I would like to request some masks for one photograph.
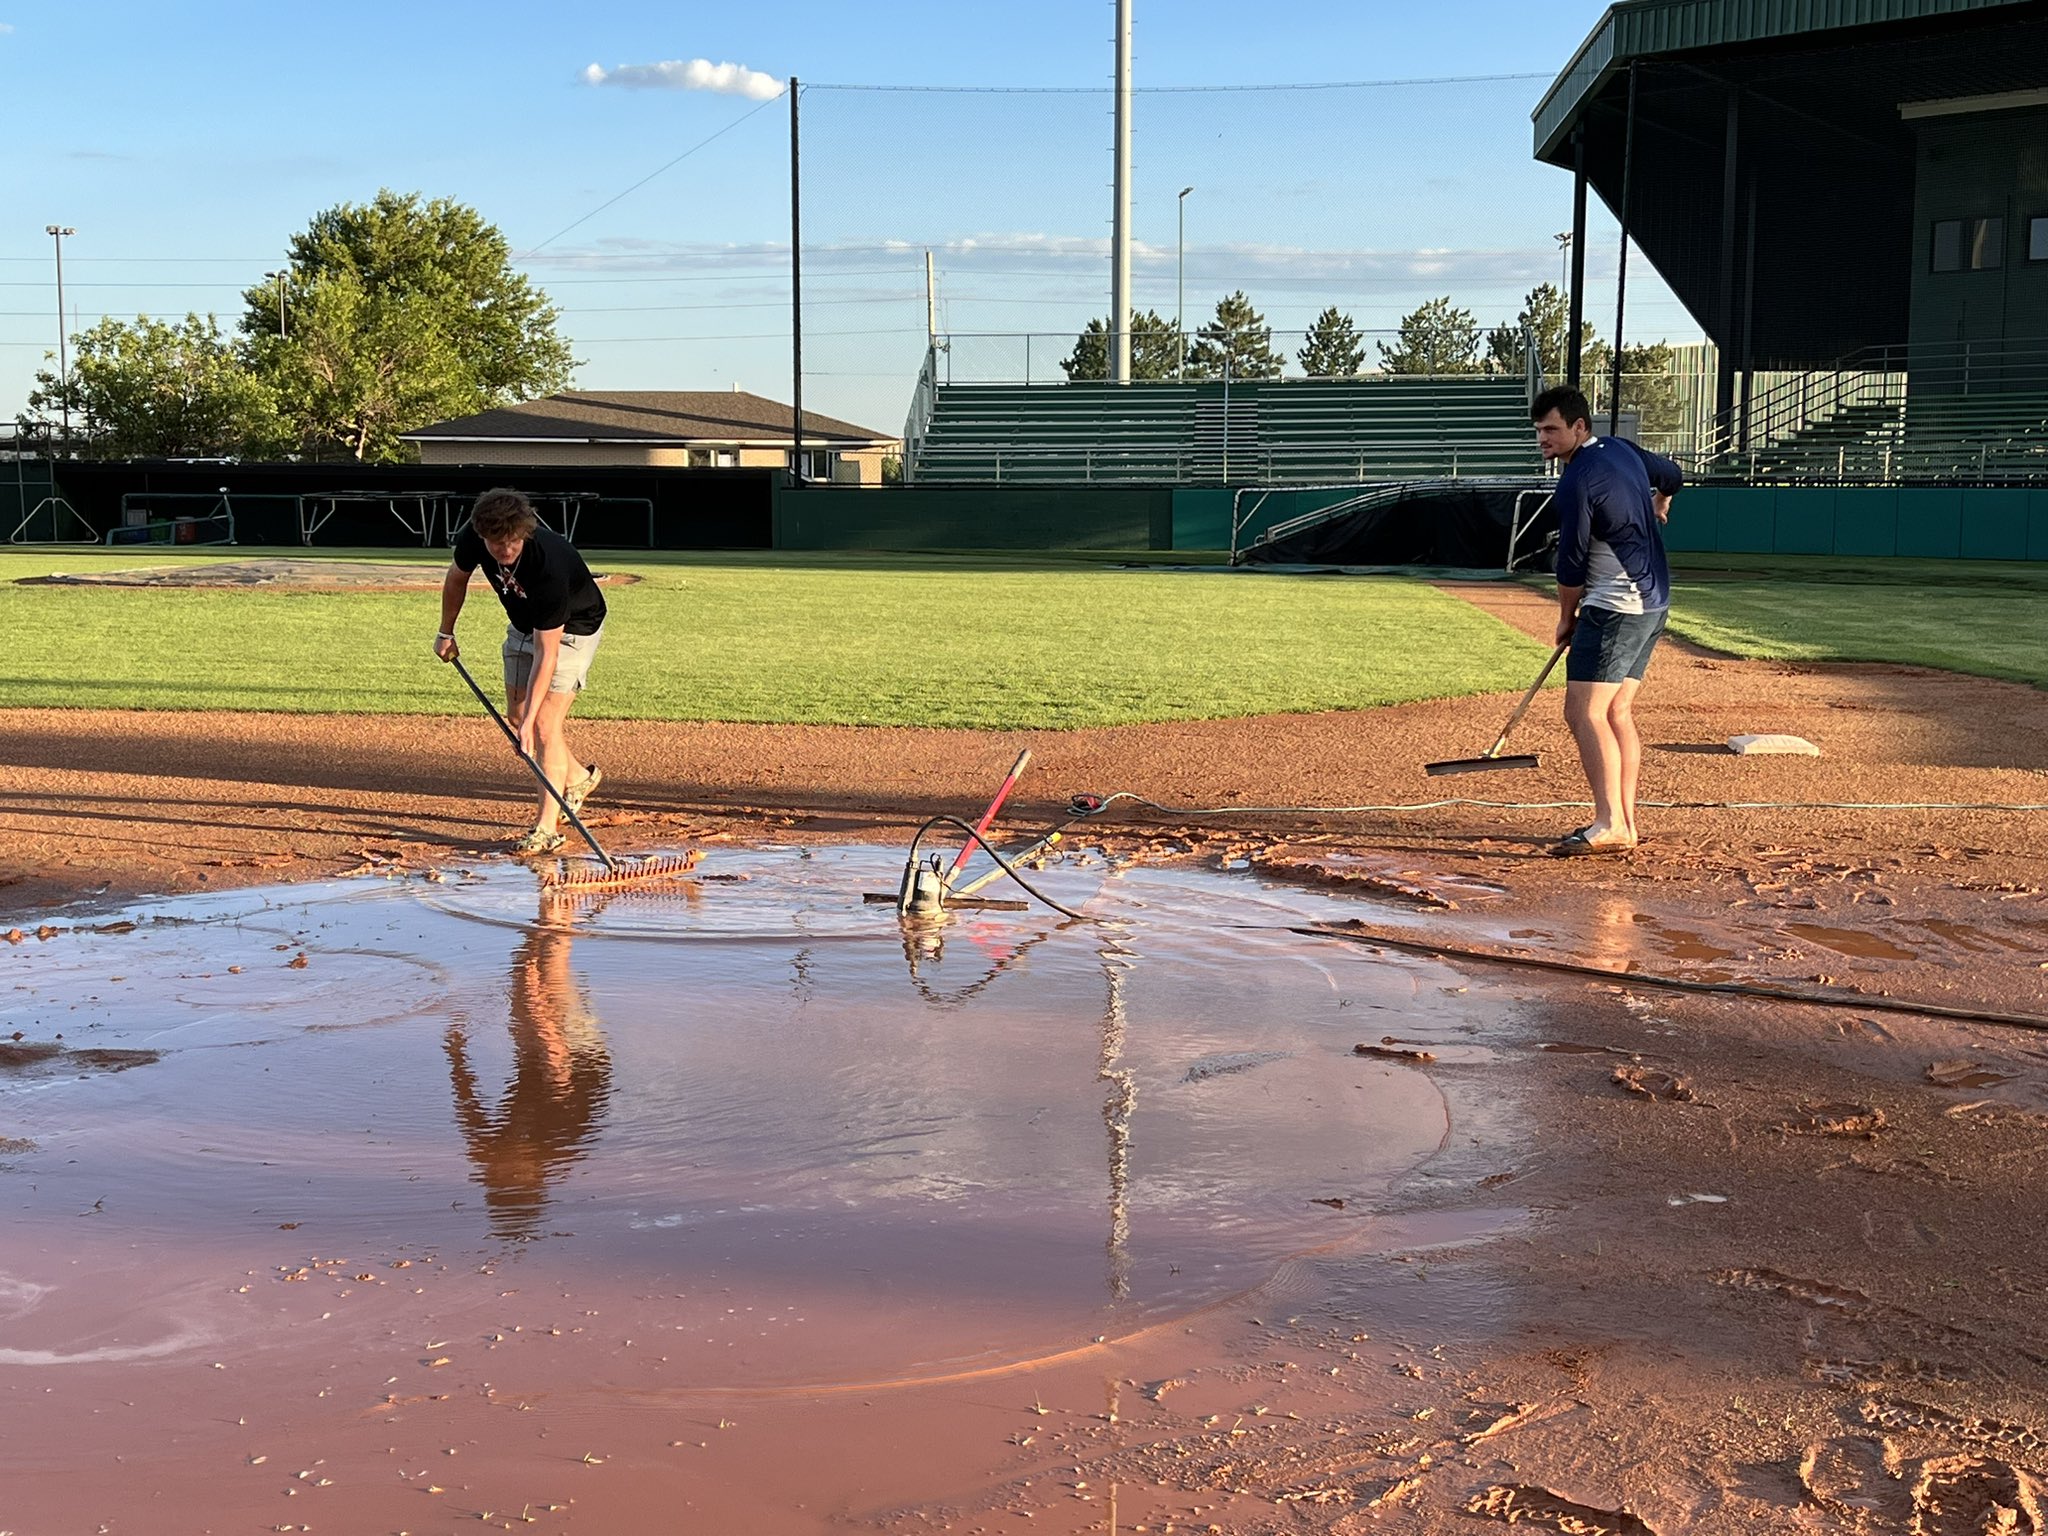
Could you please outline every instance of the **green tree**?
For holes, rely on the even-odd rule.
[[[50,369],[39,371],[27,404],[45,419],[67,408],[100,454],[112,457],[200,457],[262,455],[278,451],[285,439],[274,390],[250,371],[215,318],[191,314],[179,325],[139,315],[133,323],[109,318],[72,337],[72,372],[67,382]]]
[[[1352,318],[1332,306],[1325,309],[1315,320],[1297,357],[1306,375],[1322,377],[1349,377],[1358,374],[1364,357],[1364,347]]]
[[[558,313],[546,295],[513,269],[504,235],[473,209],[453,201],[382,191],[367,205],[338,205],[315,216],[289,244],[289,274],[282,337],[277,292],[267,284],[247,290],[242,325],[257,372],[273,385],[305,447],[314,453],[338,448],[362,460],[400,457],[398,433],[429,423],[555,392],[569,385],[576,364],[567,341],[557,334]]]
[[[1134,313],[1131,320],[1131,373],[1133,380],[1168,380],[1176,377],[1180,351],[1179,337],[1174,325],[1152,310]],[[1092,319],[1078,336],[1073,350],[1061,365],[1071,382],[1108,380],[1110,323],[1102,319]]]
[[[364,462],[403,458],[399,432],[474,410],[458,357],[448,343],[445,318],[439,306],[423,295],[374,291],[353,275],[333,275],[298,290],[289,319],[289,341],[263,348],[261,367],[306,452],[320,457],[337,449]]]
[[[1217,302],[1214,318],[1199,330],[1187,356],[1186,372],[1189,377],[1213,378],[1228,377],[1236,379],[1267,379],[1280,377],[1285,363],[1281,354],[1273,350],[1271,328],[1241,290]]]
[[[1399,321],[1396,344],[1377,342],[1384,370],[1390,373],[1433,375],[1479,372],[1480,327],[1470,311],[1455,307],[1447,295],[1426,302]]]
[[[1683,426],[1684,414],[1670,344],[1661,342],[1623,346],[1621,409],[1639,414],[1639,434],[1646,437],[1674,433]],[[1612,397],[1613,346],[1602,339],[1587,344],[1582,363],[1582,387],[1594,407],[1594,431],[1604,430]]]
[[[1488,333],[1486,364],[1489,371],[1520,376],[1525,372],[1524,332],[1534,337],[1542,371],[1547,385],[1563,382],[1567,367],[1566,344],[1569,327],[1569,304],[1565,293],[1554,284],[1543,283],[1529,293],[1513,323],[1499,326]],[[1581,322],[1582,347],[1591,343],[1594,333],[1590,324]]]

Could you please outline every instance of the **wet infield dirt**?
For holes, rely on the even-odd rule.
[[[1651,842],[1628,859],[1552,860],[1569,808],[1181,817],[1129,806],[1075,828],[1047,884],[1119,919],[1075,931],[1031,912],[963,915],[933,955],[847,891],[894,888],[888,848],[931,811],[973,812],[1021,745],[1037,752],[1004,838],[1056,820],[1068,791],[1130,788],[1172,805],[1363,805],[1433,799],[1418,765],[1490,742],[1511,697],[1344,714],[1038,735],[586,723],[577,742],[607,768],[596,831],[619,851],[704,848],[697,889],[616,899],[544,921],[527,875],[489,852],[525,799],[486,722],[0,711],[1,956],[12,1054],[0,1058],[1,1530],[1416,1531],[2040,1531],[2048,1462],[2048,1259],[2038,1175],[2048,1151],[2048,1034],[1872,1002],[2048,1016],[2048,853],[2038,812],[1725,809],[1722,801],[2048,801],[2048,702],[2039,690],[1902,668],[1744,664],[1671,645],[1644,692],[1645,797],[1715,805],[1646,813]],[[1583,794],[1548,700],[1521,739],[1542,770],[1464,779],[1460,792],[1534,803]],[[1765,728],[1818,741],[1822,759],[1738,760],[1718,741]],[[1671,991],[1659,979],[1755,982],[1833,998],[1829,1006]],[[1349,918],[1374,932],[1492,962],[1278,931]],[[1468,593],[1534,633],[1549,611],[1533,593]],[[1565,957],[1612,973],[1578,978],[1518,968],[1513,957]]]

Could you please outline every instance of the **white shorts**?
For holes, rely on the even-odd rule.
[[[584,687],[603,633],[602,626],[598,631],[587,635],[573,634],[563,631],[549,691],[553,693],[579,693]],[[535,643],[532,635],[509,626],[501,651],[507,694],[524,694],[527,690],[535,653]]]

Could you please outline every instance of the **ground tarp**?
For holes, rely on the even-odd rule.
[[[1547,480],[1514,483],[1396,486],[1294,531],[1243,550],[1239,559],[1245,564],[1378,566],[1413,565],[1499,570],[1505,567],[1518,500],[1527,492],[1547,492]],[[1518,568],[1549,570],[1556,517],[1540,493],[1523,499],[1524,514],[1534,514],[1517,542]]]

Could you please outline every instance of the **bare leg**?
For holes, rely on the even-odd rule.
[[[575,764],[567,748],[564,730],[566,717],[575,697],[574,692],[549,692],[540,701],[535,721],[538,763],[557,791],[565,791],[573,766],[580,775],[580,765]],[[541,792],[535,829],[550,832],[556,830],[560,819],[560,808],[554,796]]]
[[[1606,683],[1567,682],[1565,713],[1576,742],[1594,803],[1594,818],[1585,835],[1593,844],[1625,841],[1630,835],[1622,807],[1622,749],[1608,714],[1621,685]]]
[[[1640,680],[1630,679],[1620,684],[1607,712],[1608,722],[1619,747],[1620,763],[1618,808],[1628,841],[1637,841],[1640,835],[1636,813],[1636,799],[1641,757],[1641,741],[1633,719],[1632,704],[1640,685]]]

